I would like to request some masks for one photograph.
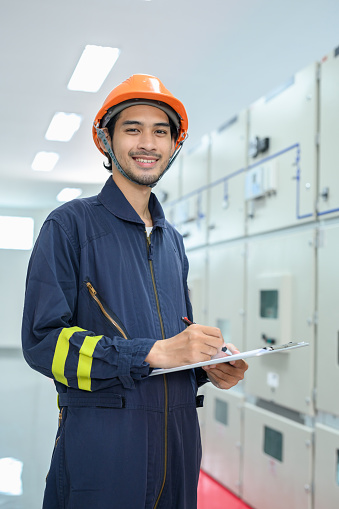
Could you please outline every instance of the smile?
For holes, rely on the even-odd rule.
[[[157,159],[148,159],[138,158],[133,159],[137,162],[147,164],[153,164],[157,162]]]

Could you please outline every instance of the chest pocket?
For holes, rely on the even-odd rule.
[[[97,292],[93,285],[89,280],[85,280],[84,283],[85,291],[87,292],[89,301],[90,302],[89,307],[91,310],[95,305],[96,315],[100,321],[105,323],[107,327],[109,327],[110,331],[113,329],[116,335],[121,337],[127,340],[131,339],[124,325],[119,318],[108,306],[103,300]]]

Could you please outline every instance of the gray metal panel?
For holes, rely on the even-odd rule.
[[[178,227],[184,238],[186,248],[194,248],[205,244],[207,240],[207,228],[208,196],[207,185],[209,181],[209,159],[210,143],[208,135],[201,143],[190,152],[184,155],[182,159],[182,198],[178,205],[180,212],[180,220]]]
[[[314,509],[338,509],[339,505],[339,431],[330,428],[321,424],[317,424],[315,430],[315,482],[314,505]]]
[[[243,481],[243,499],[253,507],[259,509],[311,509],[312,497],[312,441],[313,433],[312,429],[272,413],[249,404],[244,405],[244,458]],[[265,441],[268,435],[267,431],[281,439],[281,443],[275,444],[270,449]],[[274,447],[279,454],[274,454]],[[281,460],[276,458],[281,454]]]
[[[210,244],[224,240],[240,237],[245,234],[245,203],[244,196],[245,174],[247,162],[247,111],[243,110],[225,127],[212,135],[211,140],[211,159],[209,197],[208,240]]]
[[[161,203],[168,221],[176,227],[176,219],[177,221],[176,212],[176,206],[181,196],[181,172],[182,160],[179,156],[169,170],[153,190]]]
[[[318,213],[321,218],[333,217],[339,215],[339,159],[338,142],[339,120],[339,96],[338,92],[339,72],[339,59],[335,52],[331,52],[321,63],[320,82],[320,114],[319,177]]]
[[[255,102],[249,110],[250,127],[249,136],[250,143],[256,136],[262,139],[268,137],[270,141],[269,150],[260,154],[256,157],[251,157],[249,163],[249,171],[257,170],[257,175],[248,174],[248,178],[262,178],[260,185],[266,190],[262,196],[248,201],[248,210],[247,233],[252,234],[282,228],[314,219],[314,206],[316,194],[316,149],[317,115],[318,102],[317,97],[317,65],[313,64],[295,74],[286,87],[282,87],[281,92],[271,97],[265,97]]]
[[[205,397],[203,407],[201,407],[197,408],[197,412],[199,423],[200,428],[200,432],[202,447],[203,452],[205,448],[206,423],[206,407],[207,401]],[[199,395],[205,396],[206,394],[206,388],[207,388],[209,384],[206,384],[200,388],[199,391]],[[202,459],[202,464],[203,462],[203,457]]]
[[[247,260],[247,303],[246,348],[250,350],[263,346],[262,334],[275,339],[277,345],[293,341],[305,341],[311,344],[306,348],[289,352],[249,359],[249,368],[246,374],[246,390],[251,394],[303,413],[313,415],[314,359],[314,326],[315,296],[315,251],[313,245],[314,231],[306,229],[302,231],[293,231],[269,235],[248,241]],[[260,314],[260,290],[279,288],[279,307],[277,319],[262,318]]]
[[[205,423],[204,434],[202,467],[205,472],[239,496],[241,492],[241,454],[242,432],[242,407],[244,399],[242,395],[231,391],[224,391],[216,388],[210,383],[205,389]]]
[[[207,325],[207,248],[201,248],[196,250],[188,252],[187,253],[189,264],[188,287],[193,310],[194,322]]]
[[[208,321],[209,325],[216,326],[220,328],[224,336],[225,341],[233,343],[241,352],[244,348],[244,309],[245,287],[245,246],[244,242],[238,242],[235,244],[226,244],[213,246],[208,248]]]
[[[169,171],[166,172],[164,176],[159,182],[153,190],[164,207],[166,207],[166,204],[174,201],[180,198],[181,194],[181,188],[180,184],[182,168],[182,158],[178,157],[172,165]],[[166,200],[163,199],[164,195],[166,195]]]
[[[336,390],[339,386],[339,316],[338,312],[339,292],[339,277],[338,264],[339,242],[339,224],[332,224],[334,225],[323,226],[319,236],[318,263],[318,306],[317,349],[316,366],[317,382],[316,401],[317,409],[333,414],[339,415],[339,398],[334,396]]]

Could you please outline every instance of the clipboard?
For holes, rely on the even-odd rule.
[[[257,357],[274,353],[280,353],[289,351],[310,345],[306,342],[290,342],[282,345],[269,346],[239,353],[240,354],[225,355],[225,357],[221,357],[219,358],[187,365],[171,368],[154,368],[150,376],[165,374],[178,371],[191,369],[205,366],[218,364],[226,362],[235,361],[241,359],[245,359],[253,357]]]

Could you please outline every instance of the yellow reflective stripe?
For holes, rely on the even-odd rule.
[[[77,371],[78,385],[79,389],[91,391],[91,378],[90,378],[93,359],[93,353],[98,342],[103,336],[86,336],[79,352],[79,358]]]
[[[68,386],[68,382],[66,378],[64,373],[65,369],[65,365],[69,349],[69,340],[74,333],[79,331],[83,331],[85,330],[78,327],[73,327],[69,328],[64,328],[59,335],[55,349],[52,365],[52,372],[55,380]]]

